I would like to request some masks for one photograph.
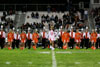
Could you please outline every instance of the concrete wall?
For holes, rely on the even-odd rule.
[[[94,0],[90,0],[90,8],[95,8],[100,7],[100,0],[99,1],[99,3],[94,3]]]

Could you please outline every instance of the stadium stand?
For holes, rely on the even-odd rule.
[[[81,12],[79,11],[77,11],[73,13],[72,14],[67,11],[68,12],[61,13],[63,12],[57,13],[59,12],[50,12],[52,13],[44,12],[26,12],[26,15],[25,24],[29,23],[27,24],[41,23],[45,23],[46,22],[50,24],[50,22],[54,21],[55,24],[56,22],[56,24],[53,25],[57,25],[57,23],[58,21],[58,23],[61,22],[61,25],[59,26],[63,25],[70,24],[70,27],[73,26],[71,24],[76,25],[76,27],[81,27],[79,28],[84,27],[85,27],[84,24],[84,16],[82,19]],[[38,18],[34,17],[36,16],[32,17],[32,14],[35,15],[35,13],[38,13],[39,17],[38,15]],[[64,25],[64,27],[65,27],[65,26]]]
[[[93,18],[94,18],[96,28],[100,28],[100,11],[99,13],[100,9],[100,8],[95,8],[91,10]]]
[[[10,27],[12,29],[14,27],[14,23],[15,15],[14,13],[0,12],[0,18],[1,16],[0,20],[1,24],[0,22],[0,26],[3,25],[5,29],[6,27],[9,31]]]

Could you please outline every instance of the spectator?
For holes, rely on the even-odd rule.
[[[58,20],[58,16],[56,14],[55,19],[55,24]]]
[[[47,7],[47,12],[50,13],[51,11],[51,6],[49,4]]]
[[[47,22],[50,22],[50,18],[48,14],[46,17],[45,17]]]
[[[31,17],[34,18],[35,18],[34,12],[32,12]]]
[[[88,10],[85,10],[84,13],[84,20],[87,20],[88,18]]]
[[[44,22],[45,22],[46,18],[44,14],[41,16],[41,21]]]
[[[55,18],[53,14],[50,19],[52,21],[54,21]]]
[[[39,13],[37,11],[36,13],[36,17],[38,20],[39,16]]]

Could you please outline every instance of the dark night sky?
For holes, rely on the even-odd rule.
[[[5,4],[16,4],[17,3],[17,4],[30,4],[31,3],[31,4],[48,4],[49,3],[49,4],[55,4],[55,3],[59,3],[60,4],[60,3],[65,3],[66,2],[66,0],[0,0],[0,3],[3,4],[5,3]],[[78,3],[79,1],[85,1],[85,2],[89,2],[90,0],[72,0],[72,2],[74,2],[74,3]],[[71,0],[70,0],[71,1]]]

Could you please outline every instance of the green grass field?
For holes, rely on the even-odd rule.
[[[52,56],[52,50],[48,49],[43,49],[39,48],[36,50],[31,49],[29,50],[30,49],[19,50],[21,49],[9,50],[5,48],[6,49],[1,50],[0,48],[0,67],[53,67],[53,63],[51,63],[55,60],[52,59],[53,55]],[[99,49],[95,50],[89,49],[85,50],[87,49],[79,49],[81,50],[72,49],[74,50],[70,49],[65,50],[59,49],[55,49],[53,52],[54,52],[56,64],[56,67],[100,67],[100,51]]]

